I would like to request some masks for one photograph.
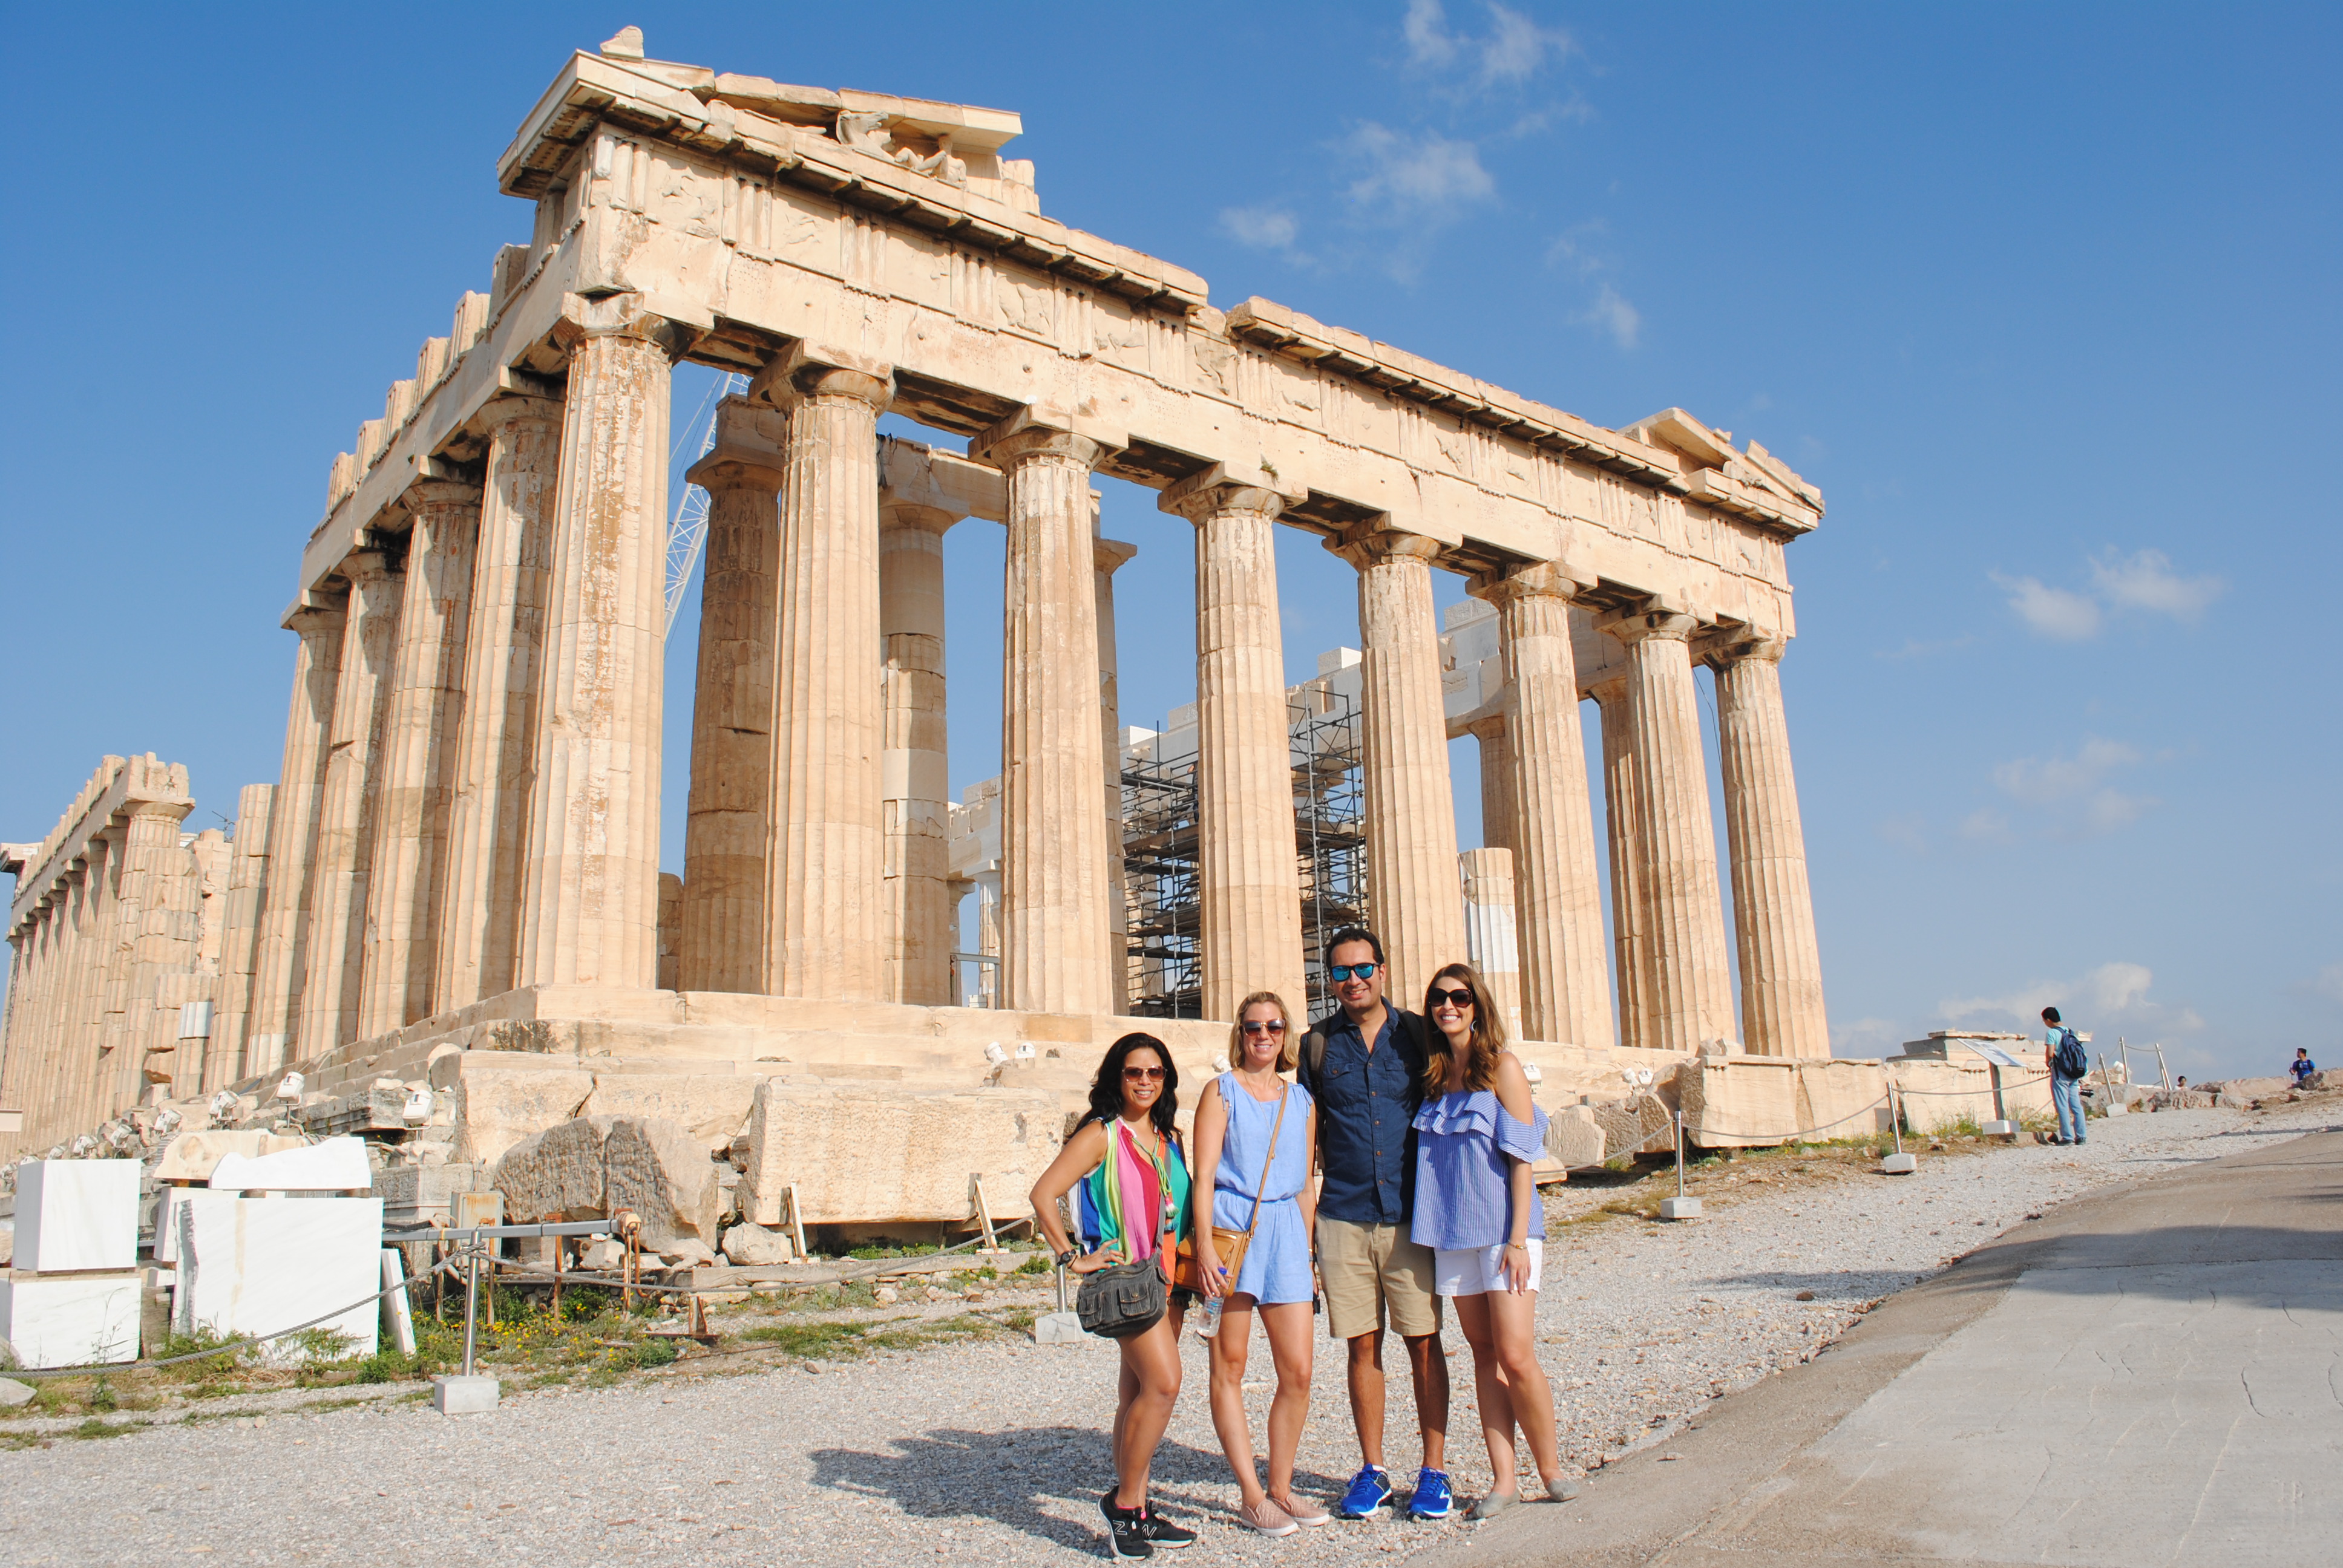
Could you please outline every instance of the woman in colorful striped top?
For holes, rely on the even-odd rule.
[[[1086,1274],[1119,1262],[1157,1260],[1169,1282],[1180,1240],[1187,1233],[1190,1205],[1187,1161],[1174,1129],[1179,1079],[1167,1048],[1152,1035],[1134,1032],[1114,1041],[1094,1079],[1084,1120],[1031,1192],[1038,1225],[1061,1266]],[[1176,1404],[1182,1377],[1177,1342],[1188,1292],[1173,1291],[1166,1315],[1146,1332],[1120,1340],[1121,1367],[1112,1449],[1119,1486],[1101,1497],[1112,1556],[1148,1557],[1157,1549],[1189,1545],[1196,1535],[1151,1509],[1146,1493],[1150,1465]],[[1070,1241],[1059,1212],[1059,1200],[1073,1192],[1081,1243]]]

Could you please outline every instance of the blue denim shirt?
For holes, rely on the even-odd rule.
[[[1421,1089],[1398,1040],[1399,1012],[1386,1004],[1386,1018],[1370,1053],[1355,1023],[1344,1013],[1322,1029],[1326,1047],[1322,1070],[1310,1075],[1309,1084],[1317,1101],[1319,1149],[1324,1179],[1317,1211],[1321,1216],[1366,1225],[1407,1223],[1413,1209],[1416,1140],[1412,1124]]]

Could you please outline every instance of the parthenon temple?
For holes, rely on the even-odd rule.
[[[1221,1053],[1237,1000],[1256,988],[1315,998],[1327,897],[1295,827],[1316,773],[1300,739],[1310,701],[1354,704],[1358,911],[1383,936],[1397,1000],[1469,950],[1500,976],[1544,1094],[1617,1093],[1622,1068],[1829,1057],[1823,989],[1779,673],[1795,626],[1784,549],[1820,521],[1820,492],[1767,452],[1674,408],[1614,430],[1259,297],[1218,308],[1197,275],[1044,217],[1015,113],[771,81],[645,57],[634,29],[565,63],[498,162],[499,187],[536,214],[327,471],[324,517],[298,543],[282,770],[241,792],[232,834],[186,834],[187,773],[153,758],[108,759],[45,839],[5,847],[16,878],[1,1101],[26,1113],[8,1157],[93,1135],[138,1105],[214,1103],[222,1121],[353,1105],[387,1080],[433,1090],[447,1161],[487,1170],[523,1141],[578,1116],[658,1114],[742,1161],[742,1213],[772,1220],[777,1180],[808,1185],[821,1106],[944,1094],[970,1104],[1068,1105],[1143,993],[1163,942],[1134,933],[1130,774],[1178,739],[1192,758],[1193,1000],[1147,1024],[1196,1066]],[[1121,729],[1113,699],[1113,591],[1173,568],[1099,536],[1098,477],[1143,485],[1195,529],[1196,699],[1178,737]],[[689,477],[708,497],[681,878],[659,872],[671,371],[683,360],[741,376]],[[968,518],[1007,534],[1001,775],[957,802],[947,785],[944,533]],[[1358,645],[1289,691],[1272,544],[1279,527],[1307,530],[1357,571]],[[1448,756],[1459,733],[1479,738],[1485,845],[1460,855]],[[1720,868],[1694,669],[1714,669],[1727,852]],[[980,886],[985,962],[966,962],[960,910]],[[1433,573],[1466,578],[1472,602],[1439,623]],[[942,1186],[1016,1164],[973,1146]],[[1587,767],[1582,700],[1600,714],[1600,769]],[[1061,1137],[1053,1113],[1002,1139]],[[890,411],[930,439],[881,437]]]

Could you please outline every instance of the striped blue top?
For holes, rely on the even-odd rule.
[[[1505,1111],[1494,1091],[1457,1091],[1427,1101],[1416,1115],[1417,1161],[1412,1239],[1434,1250],[1478,1249],[1503,1244],[1510,1238],[1512,1224],[1511,1162],[1534,1162],[1543,1154],[1549,1117],[1533,1104],[1533,1121],[1522,1122]]]

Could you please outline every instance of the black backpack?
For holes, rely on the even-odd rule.
[[[2062,1030],[2061,1038],[2053,1055],[2053,1068],[2059,1077],[2071,1080],[2085,1078],[2088,1070],[2087,1053],[2079,1038],[2070,1027]]]

